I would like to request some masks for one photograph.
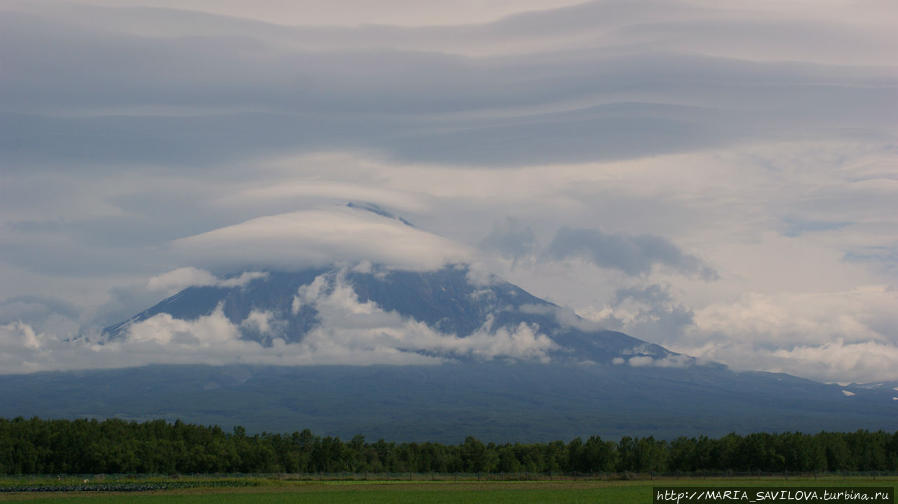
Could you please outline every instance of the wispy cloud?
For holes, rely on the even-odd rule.
[[[182,267],[150,278],[147,283],[147,288],[151,291],[158,291],[165,292],[169,295],[191,286],[210,286],[231,287],[244,286],[251,281],[268,277],[268,272],[258,272],[248,271],[230,278],[219,278],[207,271],[193,267]]]

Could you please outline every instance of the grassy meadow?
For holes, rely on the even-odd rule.
[[[787,478],[783,477],[712,479],[692,478],[616,481],[580,479],[574,480],[503,481],[450,480],[436,481],[315,481],[252,477],[220,479],[186,478],[177,481],[191,483],[181,488],[162,490],[128,491],[7,492],[0,495],[0,501],[26,501],[34,503],[71,503],[109,504],[132,502],[146,504],[162,503],[199,504],[209,503],[260,504],[288,502],[313,503],[471,503],[480,502],[503,503],[651,503],[653,486],[891,486],[898,489],[898,477],[833,477],[818,478]],[[130,480],[134,484],[165,482],[165,478]],[[3,483],[7,486],[23,482],[11,480]]]

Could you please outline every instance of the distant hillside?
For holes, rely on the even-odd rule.
[[[314,336],[317,345],[351,343],[354,334],[365,334],[373,340],[359,351],[386,345],[389,355],[419,357],[434,365],[335,365],[331,362],[299,366],[232,365],[219,367],[198,365],[154,366],[115,370],[43,373],[0,377],[0,416],[39,416],[53,418],[181,419],[201,424],[243,425],[252,432],[287,432],[306,427],[324,435],[347,437],[360,433],[375,439],[455,442],[469,434],[488,441],[544,441],[596,434],[607,437],[634,435],[668,438],[683,435],[721,435],[729,433],[874,429],[898,430],[898,395],[890,384],[841,387],[774,373],[736,373],[719,364],[706,364],[621,333],[603,330],[565,310],[502,280],[476,278],[467,267],[456,266],[430,272],[324,269],[295,272],[265,272],[242,282],[237,275],[214,286],[192,286],[119,324],[105,329],[106,343],[128,340],[133,330],[158,317],[189,321],[220,311],[239,332],[236,337],[266,345],[272,352],[289,351]],[[414,328],[406,335],[388,323]],[[381,324],[372,328],[355,327],[371,320]],[[346,358],[356,357],[350,344]]]
[[[574,366],[493,362],[423,366],[301,366],[295,367],[213,366],[159,366],[101,371],[40,373],[0,376],[0,417],[33,416],[64,418],[180,419],[200,424],[243,425],[251,432],[289,432],[307,427],[323,435],[338,435],[345,438],[361,433],[371,439],[455,442],[470,434],[486,441],[544,441],[599,434],[612,439],[625,435],[654,436],[667,439],[682,435],[722,435],[730,433],[874,429],[898,430],[897,402],[875,391],[853,388],[856,395],[846,396],[840,387],[769,373],[735,373],[721,368],[637,368],[626,366]]]

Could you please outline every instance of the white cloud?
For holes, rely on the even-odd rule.
[[[118,346],[127,347],[131,345],[139,346],[146,343],[155,343],[167,348],[168,352],[176,353],[187,348],[194,348],[199,349],[216,347],[236,340],[240,337],[237,328],[224,315],[220,304],[210,315],[200,317],[192,321],[177,319],[166,313],[161,313],[142,321],[130,325],[125,343],[118,344],[115,341],[104,343],[111,348]]]
[[[853,343],[870,341],[898,343],[898,334],[893,329],[898,326],[898,293],[883,285],[868,285],[845,291],[765,294],[755,293],[746,294],[734,303],[716,303],[695,311],[694,316],[696,339],[704,339],[707,335],[724,334],[740,341],[766,345],[791,344],[820,344],[837,340]]]
[[[14,322],[0,326],[0,370],[5,373],[27,372],[41,370],[40,364],[33,362],[41,357],[42,340],[30,325],[19,322]]]
[[[627,359],[627,363],[632,367],[640,367],[651,366],[654,362],[654,358],[647,356],[638,356]]]
[[[242,287],[257,279],[267,278],[268,274],[267,272],[243,272],[238,276],[225,279],[220,279],[217,283],[218,286],[227,287]]]
[[[268,277],[268,273],[248,271],[236,276],[228,278],[219,278],[208,271],[193,267],[181,267],[163,274],[151,277],[147,282],[146,286],[148,290],[153,291],[165,292],[169,295],[192,286],[242,287],[254,280]]]
[[[240,327],[256,332],[263,335],[267,335],[271,333],[277,322],[274,312],[268,311],[252,310],[245,319],[241,322]]]
[[[466,281],[473,285],[480,287],[488,287],[503,281],[490,271],[489,268],[478,262],[474,262],[469,265],[466,274]]]
[[[802,375],[830,381],[843,376],[850,376],[859,381],[866,382],[890,379],[895,379],[898,374],[893,370],[898,369],[898,345],[871,341],[852,343],[837,340],[832,342],[815,345],[798,346],[790,349],[778,349],[769,353],[769,362],[781,361],[783,370],[795,368],[800,370]]]
[[[523,324],[510,329],[505,327],[493,328],[492,318],[471,335],[461,337],[441,333],[420,322],[404,318],[393,312],[385,312],[371,301],[360,303],[354,290],[339,277],[331,278],[320,276],[312,283],[300,288],[296,298],[300,303],[314,305],[322,325],[308,334],[301,344],[313,353],[325,352],[330,360],[346,353],[358,359],[366,355],[376,359],[378,353],[388,350],[392,356],[395,351],[417,352],[421,351],[447,355],[472,356],[485,359],[504,357],[545,361],[549,359],[548,352],[558,346],[536,328]]]
[[[727,364],[736,369],[756,369],[787,373],[832,382],[893,380],[898,378],[898,334],[894,329],[898,320],[898,293],[883,286],[872,285],[841,292],[785,293],[766,295],[755,293],[746,295],[734,303],[716,303],[695,312],[695,326],[687,329],[678,342],[675,338],[668,344],[672,349]]]
[[[42,347],[38,336],[30,325],[20,322],[14,322],[0,326],[0,348],[23,348],[29,350],[38,350]]]
[[[626,359],[627,364],[632,367],[651,367],[674,368],[683,368],[690,367],[696,364],[696,359],[689,356],[676,354],[672,354],[661,358],[657,358],[649,356],[637,356]],[[619,357],[612,360],[614,364],[622,364],[625,360]]]
[[[632,367],[686,368],[697,364],[698,360],[692,356],[680,354],[665,354],[659,351],[657,347],[653,348],[648,344],[641,344],[641,345],[621,351],[621,355],[612,359],[612,364],[616,365],[620,365],[625,363]],[[659,357],[659,352],[663,355]]]
[[[571,327],[584,332],[600,331],[608,327],[597,321],[582,317],[570,308],[548,305],[523,304],[518,307],[519,312],[530,314],[545,315],[552,315],[562,327]]]
[[[277,268],[296,268],[325,265],[342,262],[354,264],[366,260],[389,266],[410,269],[436,269],[448,263],[464,261],[471,253],[468,248],[441,237],[368,212],[339,206],[329,208],[295,212],[256,218],[242,223],[177,240],[173,244],[174,250],[196,262],[237,267],[248,263]]]
[[[182,267],[163,274],[151,277],[147,283],[147,289],[154,291],[179,291],[187,287],[194,286],[215,285],[219,280],[214,275],[207,271],[193,267]]]
[[[830,383],[863,383],[895,380],[898,376],[898,346],[890,343],[867,342],[849,343],[839,341],[795,346],[783,341],[782,347],[757,345],[750,342],[742,342],[735,338],[729,339],[718,337],[697,346],[671,345],[670,348],[708,360],[723,363],[736,370],[758,370],[785,373]]]

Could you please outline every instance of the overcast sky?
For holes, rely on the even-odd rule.
[[[0,0],[0,373],[166,361],[167,355],[136,359],[132,348],[80,360],[65,347],[65,340],[129,317],[181,287],[252,268],[299,268],[336,260],[348,266],[365,260],[401,268],[432,269],[448,262],[468,262],[612,329],[739,369],[762,369],[835,382],[898,380],[898,3],[891,0],[692,1],[688,0],[468,0],[457,2],[330,0],[94,0],[90,1]],[[376,205],[413,223],[414,227],[345,206],[350,201]],[[227,363],[230,353],[175,352],[183,359]]]

